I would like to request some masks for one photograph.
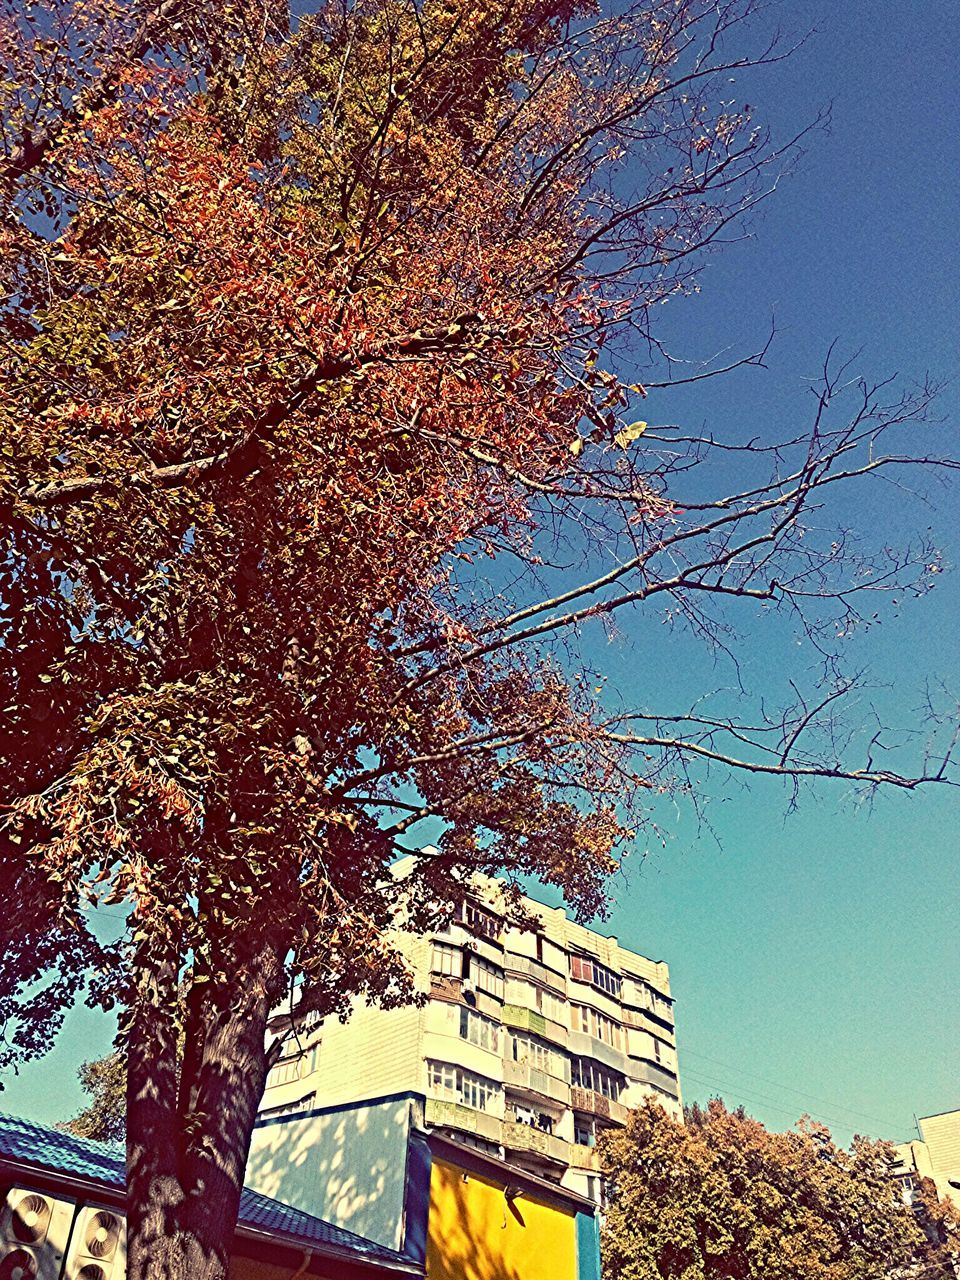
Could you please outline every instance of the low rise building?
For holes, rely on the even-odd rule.
[[[284,1127],[268,1120],[259,1128],[241,1201],[229,1272],[230,1280],[517,1280],[599,1280],[598,1231],[594,1205],[584,1198],[421,1126],[422,1100],[407,1096],[301,1115]],[[5,1280],[126,1280],[124,1154],[118,1147],[83,1139],[24,1120],[0,1115],[0,1279]],[[267,1186],[286,1199],[266,1194]]]
[[[125,1225],[125,1167],[123,1150],[13,1117],[0,1115],[0,1276],[5,1280],[124,1280],[126,1272]],[[423,1258],[411,1257],[246,1187],[242,1193],[229,1280],[289,1280],[290,1275],[318,1280],[402,1280],[424,1276]]]
[[[424,1125],[596,1201],[601,1193],[594,1145],[602,1128],[622,1125],[628,1110],[652,1095],[674,1116],[682,1115],[673,1006],[668,968],[569,918],[564,911],[526,899],[524,905],[536,927],[518,928],[507,923],[495,881],[477,881],[477,895],[466,902],[449,928],[425,937],[399,937],[424,1004],[389,1011],[358,1004],[348,1023],[313,1021],[292,1037],[289,1052],[270,1073],[262,1105],[262,1117],[284,1120],[310,1110],[350,1105],[365,1099],[408,1091],[424,1098]]]
[[[248,1184],[404,1255],[421,1260],[429,1280],[599,1280],[599,1242],[596,1206],[587,1198],[424,1124],[424,1097],[400,1094],[260,1121],[253,1137],[247,1171]]]

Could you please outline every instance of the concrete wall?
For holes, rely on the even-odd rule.
[[[960,1190],[950,1184],[960,1181],[960,1109],[919,1119],[919,1125],[929,1159],[931,1174],[940,1197],[951,1201],[960,1209]]]
[[[261,1123],[254,1131],[246,1177],[247,1186],[396,1250],[402,1250],[407,1164],[407,1146],[414,1101],[408,1094],[350,1107],[335,1108]]]
[[[391,1010],[384,1010],[358,1003],[345,1024],[336,1019],[326,1019],[320,1034],[315,1070],[307,1070],[294,1082],[266,1088],[261,1104],[261,1111],[286,1104],[312,1093],[315,1097],[309,1110],[415,1089],[420,1078],[420,1039],[422,1010],[412,1006]]]

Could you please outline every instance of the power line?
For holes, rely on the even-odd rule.
[[[787,1106],[782,1099],[778,1101],[759,1094],[745,1092],[735,1084],[730,1084],[700,1076],[696,1072],[682,1072],[682,1079],[687,1078],[692,1079],[697,1083],[725,1093],[737,1099],[770,1107],[784,1114],[792,1116],[795,1122],[799,1117],[794,1109]],[[837,1116],[833,1116],[823,1113],[807,1112],[815,1119],[832,1126],[849,1127],[849,1121]]]
[[[823,1105],[835,1110],[847,1113],[883,1126],[888,1128],[887,1122],[876,1116],[847,1107],[842,1104],[797,1090],[780,1084],[776,1081],[714,1058],[700,1052],[683,1048],[679,1051],[681,1058],[688,1055],[704,1059],[726,1070],[737,1072],[780,1090]]]

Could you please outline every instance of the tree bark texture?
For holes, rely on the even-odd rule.
[[[226,1280],[251,1136],[270,1061],[265,1048],[266,1025],[283,971],[278,946],[262,940],[247,949],[229,983],[219,986],[212,981],[195,986],[187,996],[185,1043],[178,1080],[175,1011],[177,995],[175,966],[154,960],[149,978],[138,991],[129,1049],[127,1145],[127,1280]]]

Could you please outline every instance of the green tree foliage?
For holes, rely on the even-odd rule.
[[[103,1058],[83,1063],[78,1072],[81,1085],[90,1098],[90,1104],[74,1118],[62,1126],[66,1131],[81,1137],[106,1142],[122,1142],[125,1136],[126,1088],[126,1069],[122,1053],[115,1052]]]
[[[949,1259],[950,1241],[956,1242],[957,1219],[926,1190],[913,1208],[904,1201],[900,1185],[891,1173],[892,1146],[857,1136],[848,1152],[837,1147],[826,1128],[806,1120],[787,1133],[772,1133],[741,1109],[731,1111],[714,1099],[706,1109],[691,1108],[684,1125],[650,1102],[632,1113],[624,1130],[605,1134],[599,1148],[610,1197],[602,1245],[604,1280],[877,1280],[885,1277],[945,1280],[953,1276]]]

